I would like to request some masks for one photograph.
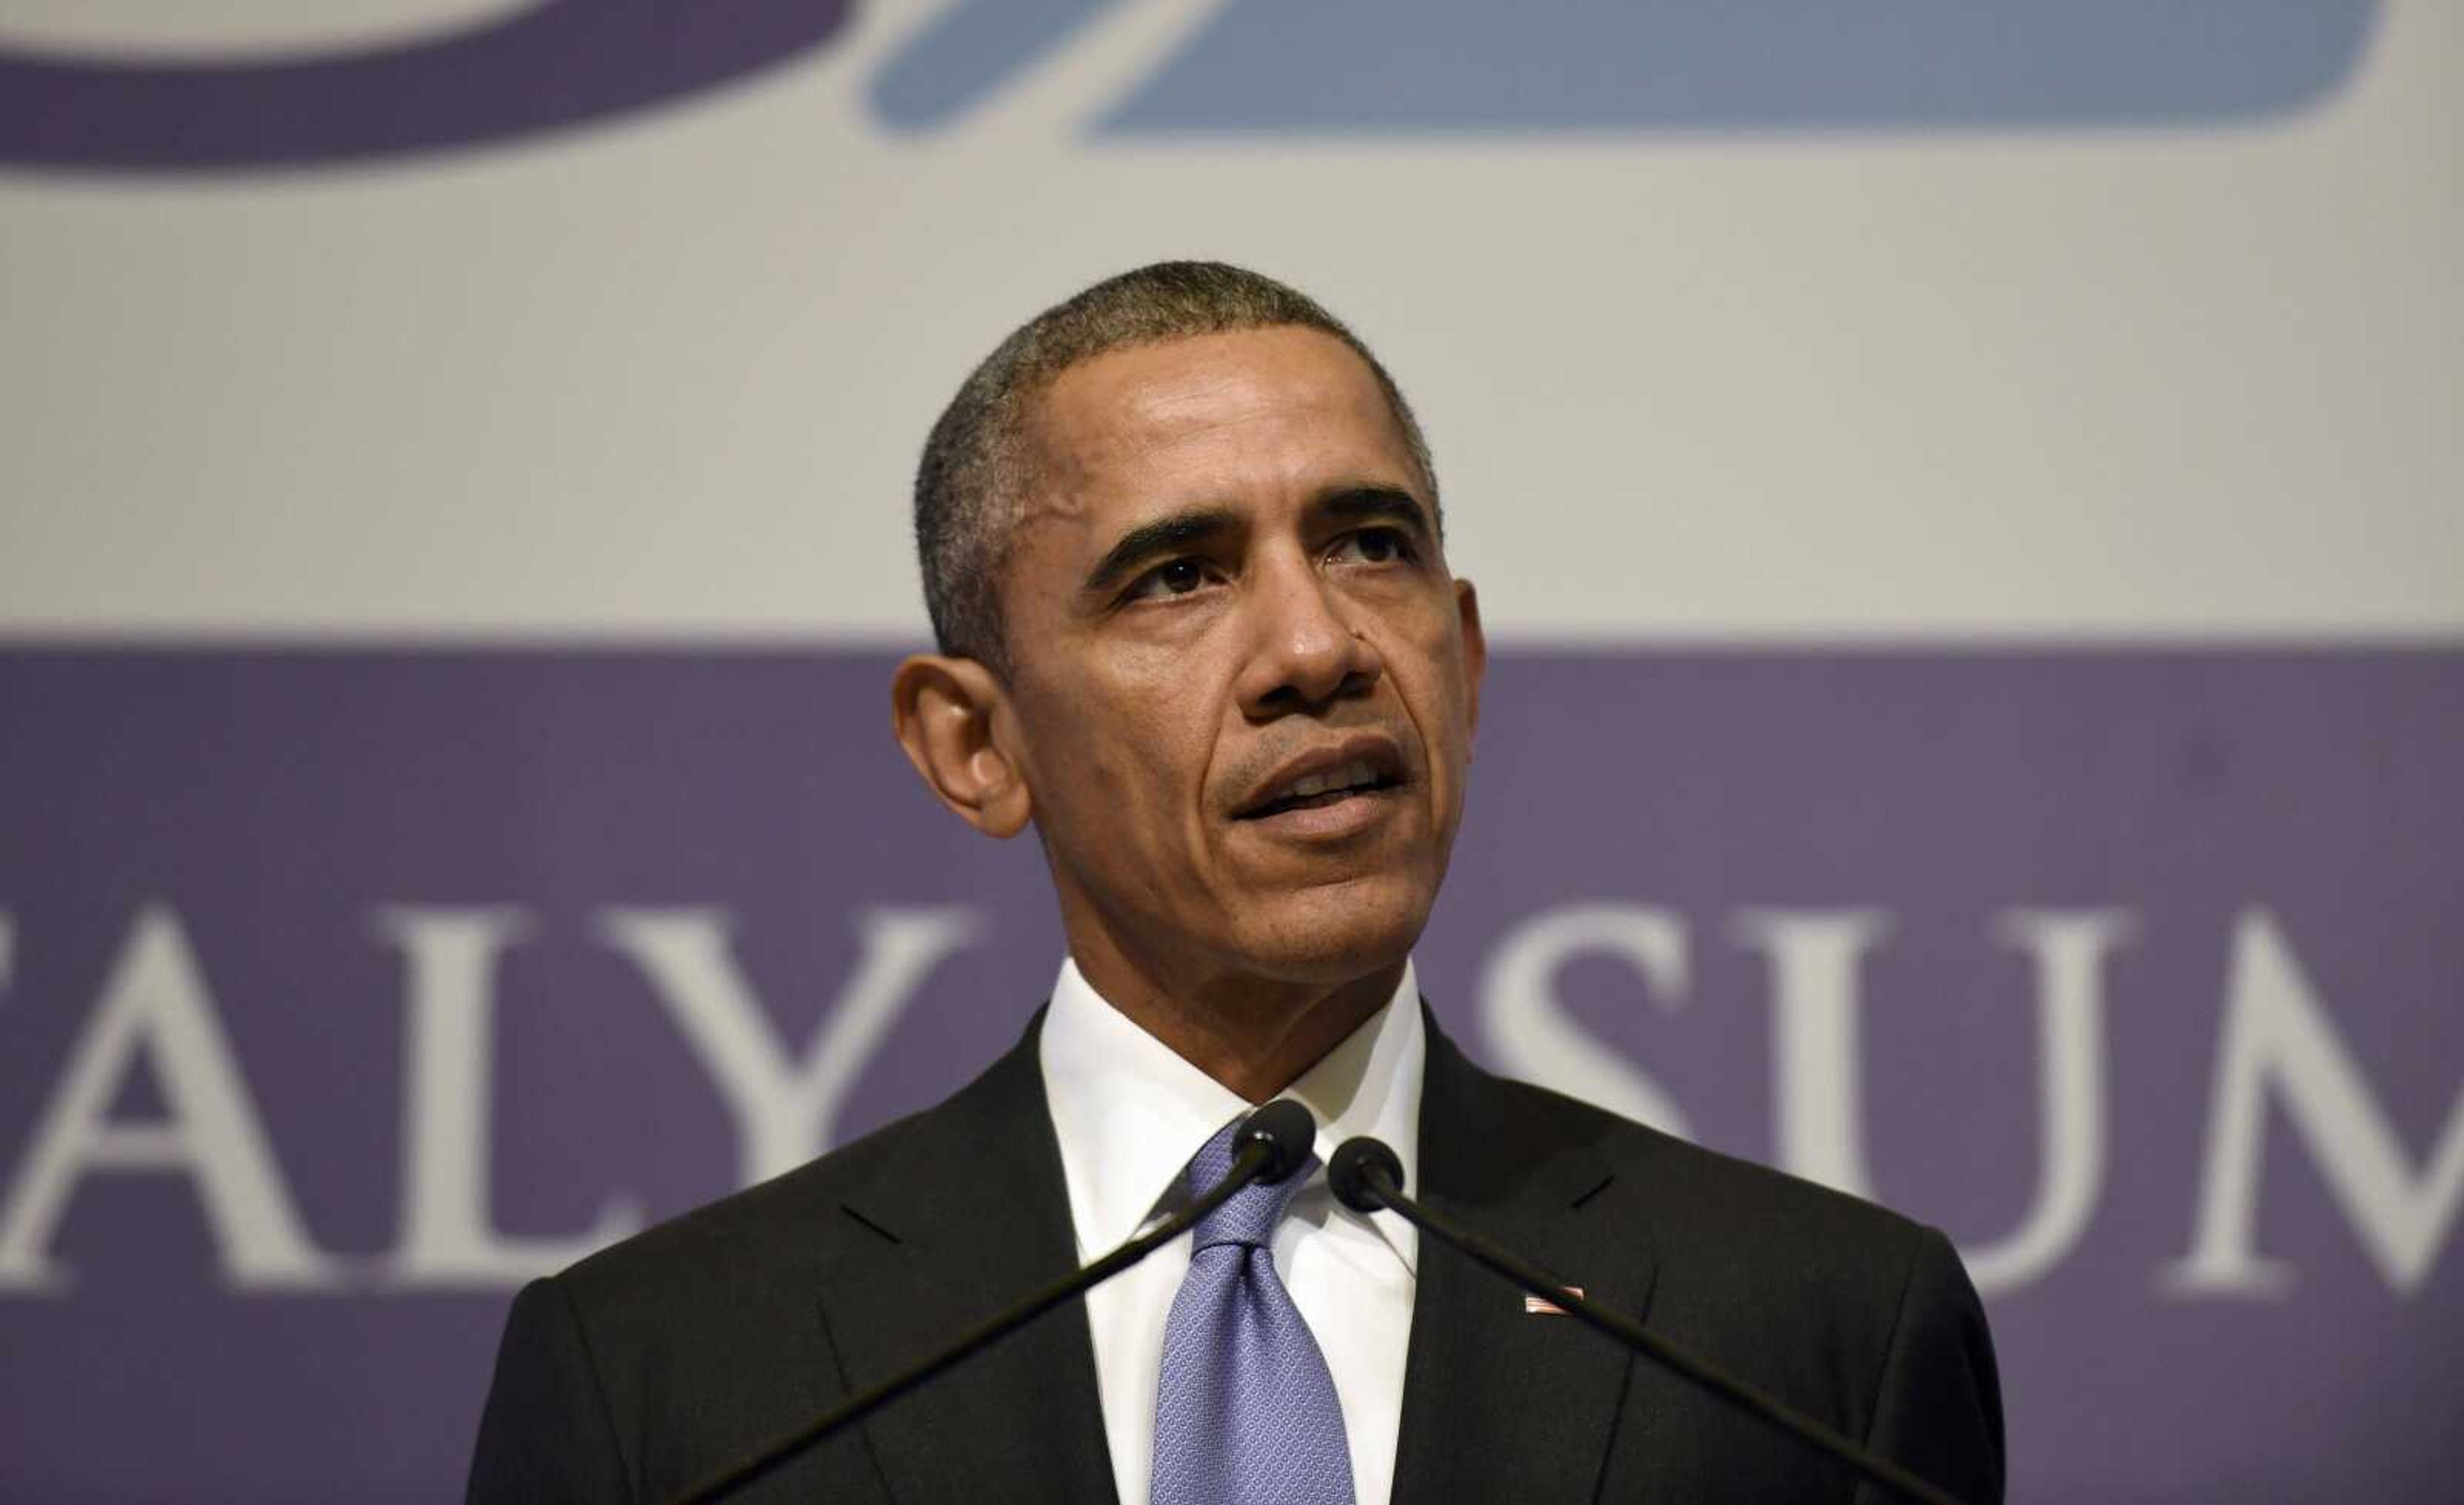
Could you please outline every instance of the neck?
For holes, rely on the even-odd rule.
[[[1083,976],[1109,1004],[1214,1079],[1250,1103],[1264,1102],[1284,1090],[1378,1011],[1393,995],[1406,963],[1399,960],[1360,977],[1333,984],[1292,982],[1229,970],[1199,978],[1177,978],[1166,985],[1111,946],[1083,945],[1072,936],[1072,954]]]

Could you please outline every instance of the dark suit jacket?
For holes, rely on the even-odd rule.
[[[958,1095],[800,1169],[644,1233],[524,1289],[514,1303],[478,1439],[469,1492],[472,1502],[659,1502],[924,1354],[1077,1262],[1067,1195],[1032,1030]],[[1980,1505],[2002,1497],[2003,1434],[1994,1359],[1978,1299],[1943,1235],[1861,1202],[1696,1147],[1551,1093],[1492,1076],[1471,1063],[1431,1024],[1423,1099],[1419,1195],[1604,1302]],[[1397,1501],[1880,1501],[1838,1466],[1562,1316],[1528,1314],[1514,1287],[1424,1239],[1412,1323],[1395,1486]],[[1110,1501],[1115,1498],[1084,1309],[1071,1304],[759,1480],[736,1499],[784,1502]]]

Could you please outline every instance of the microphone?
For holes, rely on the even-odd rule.
[[[855,1395],[835,1409],[673,1497],[672,1505],[700,1505],[762,1474],[958,1364],[1044,1314],[1130,1268],[1203,1219],[1252,1182],[1280,1183],[1305,1164],[1312,1152],[1316,1125],[1309,1110],[1297,1101],[1279,1099],[1255,1110],[1243,1120],[1234,1137],[1235,1161],[1223,1179],[1182,1209],[1062,1280],[1030,1295],[957,1339],[942,1350]]]
[[[1638,1321],[1592,1302],[1506,1249],[1435,1212],[1403,1192],[1401,1162],[1393,1148],[1371,1137],[1355,1137],[1339,1145],[1329,1163],[1330,1187],[1341,1204],[1364,1215],[1387,1208],[1491,1271],[1743,1409],[1824,1452],[1869,1480],[1926,1505],[1964,1505],[1958,1498],[1771,1396],[1650,1333]]]

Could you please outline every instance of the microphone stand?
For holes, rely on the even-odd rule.
[[[1867,1479],[1926,1505],[1966,1505],[1955,1496],[1757,1388],[1725,1374],[1705,1361],[1649,1332],[1639,1322],[1587,1299],[1507,1250],[1433,1211],[1400,1190],[1400,1162],[1390,1148],[1375,1140],[1354,1139],[1338,1148],[1330,1168],[1330,1180],[1339,1199],[1362,1213],[1385,1207],[1517,1286],[1541,1296],[1593,1329],[1617,1339],[1762,1420],[1838,1460]]]
[[[673,1497],[671,1505],[700,1505],[748,1482],[932,1380],[1047,1312],[1135,1264],[1195,1226],[1255,1180],[1280,1181],[1307,1160],[1315,1127],[1304,1106],[1282,1098],[1249,1116],[1238,1135],[1241,1147],[1230,1171],[1214,1187],[1152,1228],[1067,1276],[1027,1295],[917,1363],[853,1395],[840,1406]]]

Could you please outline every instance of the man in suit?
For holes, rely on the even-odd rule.
[[[978,366],[933,432],[916,484],[917,535],[939,650],[902,664],[892,693],[901,745],[942,804],[997,838],[1034,829],[1053,877],[1070,954],[1023,1041],[946,1103],[526,1288],[511,1316],[473,1468],[473,1500],[664,1500],[1145,1227],[1199,1187],[1222,1128],[1249,1105],[1286,1095],[1312,1108],[1324,1154],[1353,1132],[1394,1143],[1418,1194],[1601,1301],[1972,1501],[2000,1499],[2004,1454],[1995,1369],[1980,1306],[1946,1240],[1889,1213],[1480,1071],[1425,1016],[1408,962],[1443,875],[1462,809],[1485,654],[1474,589],[1448,570],[1429,451],[1400,392],[1363,344],[1314,302],[1268,278],[1217,264],[1166,263],[1115,277],[1032,320]],[[1866,1500],[1848,1472],[1380,1215],[1335,1206],[1316,1165],[1271,1193],[1256,1188],[1138,1268],[748,1486],[743,1500]]]

